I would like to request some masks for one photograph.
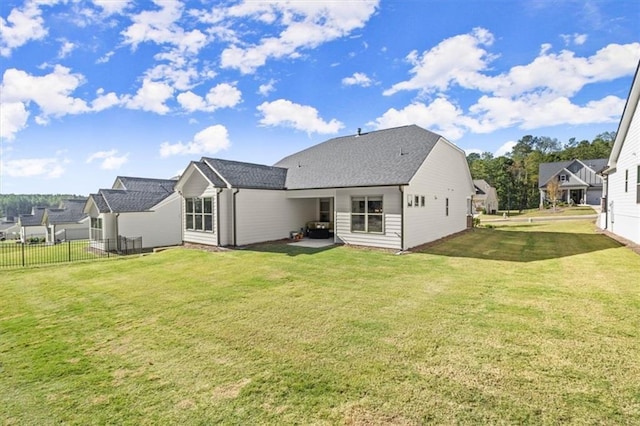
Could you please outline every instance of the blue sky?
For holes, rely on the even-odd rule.
[[[179,174],[190,161],[206,156],[266,164],[333,137],[414,123],[440,134],[466,151],[505,153],[523,135],[551,136],[565,142],[572,137],[590,140],[601,132],[616,130],[640,55],[640,2],[635,0],[593,1],[534,0],[474,1],[470,0],[218,1],[41,0],[27,1],[4,0],[0,6],[0,82],[1,193],[68,193],[85,195],[111,186],[117,175],[169,178]]]

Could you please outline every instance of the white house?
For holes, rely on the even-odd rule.
[[[600,219],[600,227],[635,243],[640,244],[640,116],[638,112],[638,105],[640,98],[640,62],[639,64],[632,85],[623,114],[621,118],[612,150],[606,168],[603,172],[605,183],[603,193],[603,209]]]
[[[286,238],[294,231],[309,229],[317,235],[332,238],[334,242],[404,250],[418,246],[466,229],[471,211],[471,199],[475,191],[464,152],[442,137],[415,125],[334,138],[287,157],[270,166],[207,158],[190,164],[175,186],[183,198],[183,241],[194,243],[235,246]]]
[[[143,249],[165,246],[178,245],[182,243],[181,217],[181,197],[173,190],[177,180],[140,178],[136,177],[117,177],[111,189],[101,189],[98,193],[90,195],[84,207],[84,212],[90,216],[91,220],[90,238],[96,248],[121,250],[128,239],[142,239],[141,244]]]
[[[45,210],[42,220],[43,224],[47,227],[47,242],[65,241],[74,240],[85,240],[89,238],[89,232],[90,218],[83,210],[87,199],[70,199],[62,202],[59,208],[49,208]]]
[[[603,188],[603,180],[599,172],[604,169],[607,163],[607,159],[596,159],[586,160],[574,159],[574,160],[546,163],[539,164],[539,176],[540,208],[545,207],[545,201],[549,201],[549,197],[547,193],[547,186],[550,182],[554,181],[558,183],[558,188],[560,192],[558,200],[569,204],[580,205],[591,205],[595,206],[600,205]]]
[[[46,239],[47,229],[43,222],[43,218],[46,207],[33,207],[31,214],[19,214],[18,223],[20,231],[20,238],[23,243],[28,241],[31,238]]]
[[[498,210],[499,201],[496,189],[483,179],[473,180],[475,189],[475,193],[473,197],[473,207],[475,211],[484,211],[489,214],[495,214]]]

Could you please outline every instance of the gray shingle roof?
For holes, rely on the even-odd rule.
[[[132,177],[120,176],[115,180],[120,181],[126,190],[149,192],[162,192],[173,193],[175,185],[177,181],[170,179],[158,179],[150,178]]]
[[[355,135],[334,138],[284,158],[274,165],[288,169],[286,180],[286,189],[305,189],[322,188],[395,185],[408,184],[427,157],[441,136],[414,125],[406,126]]]
[[[99,194],[90,194],[89,197],[95,204],[97,208],[100,213],[106,213],[110,212],[110,209],[106,201],[102,195],[98,193]]]
[[[125,177],[119,176],[113,186],[117,186],[118,181],[126,189],[100,189],[98,193],[90,195],[90,199],[92,199],[100,213],[144,212],[150,209],[172,194],[177,181],[169,179],[160,179],[129,177]]]
[[[87,199],[73,199],[71,200],[65,200],[62,204],[62,208],[56,209],[47,209],[46,214],[48,223],[52,224],[73,223],[78,223],[87,217],[83,210],[86,200]]]
[[[161,192],[149,192],[114,189],[101,189],[98,195],[102,197],[107,208],[103,211],[99,206],[101,212],[121,213],[128,212],[142,212],[150,209],[172,194],[171,193]]]
[[[32,210],[32,214],[23,214],[19,216],[21,226],[37,226],[42,225],[42,219],[45,211],[45,207],[34,207]]]
[[[208,179],[210,183],[216,187],[221,188],[227,187],[225,183],[207,164],[201,161],[202,162],[192,162],[193,165]]]
[[[553,177],[576,161],[577,160],[570,160],[568,161],[546,163],[541,163],[539,166],[539,188],[545,187],[548,181]],[[596,172],[600,171],[606,167],[608,159],[593,159],[589,160],[578,160]]]
[[[209,166],[217,174],[229,183],[232,187],[237,188],[270,189],[284,189],[287,170],[283,168],[249,163],[203,157],[201,161]],[[223,186],[227,186],[223,182]]]

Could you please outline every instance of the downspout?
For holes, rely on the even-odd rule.
[[[405,250],[405,211],[404,195],[403,186],[399,184],[398,188],[401,194],[400,200],[401,208],[401,246],[400,250],[403,251]]]
[[[602,177],[604,177],[605,193],[605,199],[603,204],[601,201],[601,209],[605,209],[605,218],[604,227],[603,229],[607,230],[608,228],[608,224],[609,208],[608,204],[609,200],[609,193],[608,174],[606,174]]]
[[[237,195],[239,191],[240,190],[236,188],[233,193],[232,207],[233,213],[232,217],[233,219],[233,246],[237,246],[237,230],[236,221],[237,217],[236,210],[236,195]]]
[[[220,232],[221,227],[220,224],[220,194],[223,190],[219,188],[217,189],[216,190],[216,234],[217,246],[219,247],[221,243]]]
[[[119,253],[120,249],[120,244],[118,220],[120,213],[116,213],[115,216],[115,227],[116,245],[116,249]]]

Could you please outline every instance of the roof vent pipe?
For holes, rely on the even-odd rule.
[[[361,134],[362,129],[359,127],[357,130],[357,135],[360,136]]]

